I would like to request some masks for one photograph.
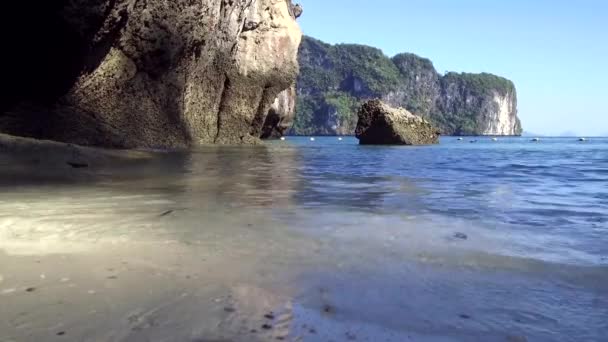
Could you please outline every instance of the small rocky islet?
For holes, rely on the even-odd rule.
[[[439,144],[439,131],[429,122],[425,119],[415,115],[402,108],[393,108],[385,104],[379,100],[371,100],[364,104],[358,112],[358,122],[356,130],[356,136],[359,140],[361,145],[416,145]]]

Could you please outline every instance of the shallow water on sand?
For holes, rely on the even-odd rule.
[[[189,152],[156,153],[150,159],[109,162],[80,169],[21,156],[0,155],[0,341],[344,341],[603,341],[608,332],[608,140],[546,139],[536,144],[522,138],[491,140],[479,137],[476,144],[447,137],[436,147],[359,147],[354,139],[318,138],[314,142],[298,137],[260,147],[207,147]]]

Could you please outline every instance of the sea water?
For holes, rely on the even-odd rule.
[[[109,162],[95,167],[75,169],[61,163],[47,163],[5,153],[0,154],[0,341],[350,341],[605,341],[608,336],[608,139],[545,138],[536,143],[524,138],[442,138],[440,145],[415,147],[359,146],[355,138],[319,137],[292,137],[256,147],[201,147],[192,151],[156,152],[147,160]]]

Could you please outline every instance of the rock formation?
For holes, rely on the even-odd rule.
[[[292,126],[295,117],[296,97],[296,89],[295,84],[289,88],[281,92],[275,100],[268,112],[265,123],[262,130],[262,139],[274,139],[282,137]]]
[[[12,52],[4,63],[3,88],[10,88],[0,102],[0,132],[31,137],[83,144],[113,147],[185,147],[198,144],[218,143],[225,144],[256,143],[263,134],[262,130],[270,107],[279,93],[293,84],[298,73],[297,52],[302,34],[295,20],[303,10],[288,0],[146,0],[63,0],[43,2],[34,6],[22,2],[12,15],[23,27],[16,27],[6,45]]]
[[[370,100],[362,105],[358,113],[358,121],[356,131],[356,136],[362,145],[416,145],[437,144],[439,141],[439,131],[434,127],[425,119],[419,116],[414,115],[402,108],[395,109],[386,105],[379,100]]]
[[[440,78],[440,92],[436,102],[436,106],[431,116],[436,118],[447,131],[459,135],[468,135],[472,134],[485,135],[521,135],[522,129],[520,121],[517,115],[517,96],[515,87],[511,81],[489,74],[465,74],[449,73]]]
[[[415,114],[427,118],[446,135],[521,135],[521,125],[517,115],[517,97],[515,87],[511,81],[491,74],[466,74],[448,73],[444,75],[438,74],[430,60],[411,54],[399,54],[391,58],[384,55],[381,50],[368,46],[348,44],[330,45],[306,36],[300,47],[299,58],[301,71],[297,85],[299,98],[296,119],[292,133],[307,135],[311,134],[330,135],[352,134],[357,118],[357,110],[364,101],[378,97],[393,107],[403,107]]]

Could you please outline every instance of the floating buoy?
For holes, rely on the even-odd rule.
[[[539,142],[540,140],[540,138],[534,138],[530,141],[535,142]]]
[[[281,137],[280,139],[281,141],[285,141],[287,139],[285,137]]]
[[[493,140],[494,142],[498,141],[498,138],[492,138],[492,142]]]
[[[344,139],[341,137],[339,137],[338,140],[341,141]]]
[[[462,141],[464,139],[460,137],[461,138],[456,139],[459,141]]]
[[[584,142],[588,140],[585,138],[580,138],[579,140],[580,142]]]
[[[316,138],[312,137],[311,136],[310,141],[315,141],[315,139]]]

